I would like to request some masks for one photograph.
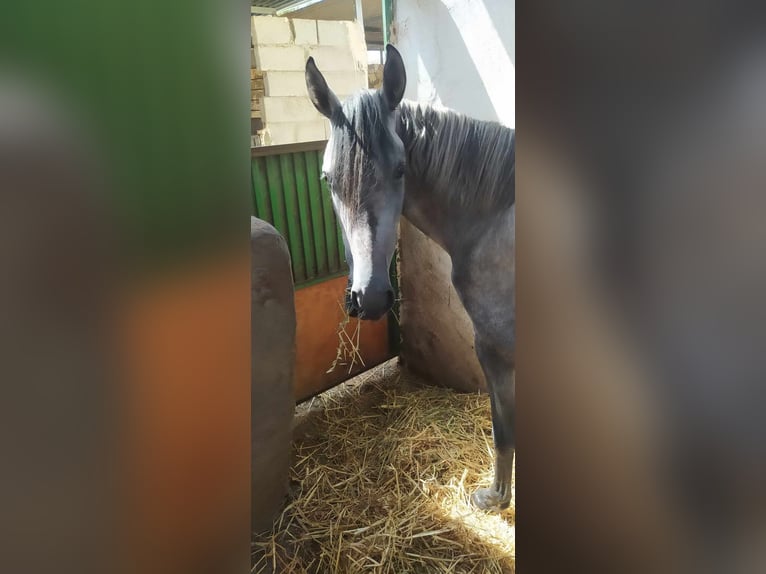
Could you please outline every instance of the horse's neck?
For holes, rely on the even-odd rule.
[[[420,184],[409,180],[405,187],[405,192],[403,208],[403,216],[418,229],[449,252],[450,248],[450,238],[451,234],[449,228],[449,216],[446,209],[441,209],[433,200],[428,198],[429,192]]]
[[[429,177],[428,172],[416,175],[408,172],[406,178],[403,214],[408,221],[452,255],[458,240],[462,243],[473,233],[470,214],[464,213],[452,206],[446,197],[446,190]],[[408,153],[412,146],[412,137],[427,138],[425,126],[419,124],[415,114],[418,104],[410,101],[403,101],[397,121],[397,131]]]

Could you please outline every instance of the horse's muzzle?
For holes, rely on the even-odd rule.
[[[378,287],[372,284],[363,290],[352,290],[350,282],[346,291],[346,310],[351,317],[357,317],[363,320],[377,320],[383,317],[391,308],[394,302],[394,293],[391,287],[387,285]]]

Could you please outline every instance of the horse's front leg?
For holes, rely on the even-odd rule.
[[[515,454],[515,371],[513,359],[506,353],[500,352],[492,345],[477,340],[477,354],[486,378],[490,398],[495,458],[494,481],[490,487],[478,489],[472,496],[473,503],[482,510],[497,511],[508,508],[512,499],[512,483]]]

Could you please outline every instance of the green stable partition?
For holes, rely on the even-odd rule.
[[[325,141],[275,146],[266,146],[252,149],[252,183],[254,215],[274,225],[287,241],[291,256],[294,280],[297,288],[342,275],[348,272],[340,228],[333,210],[329,192],[320,177],[320,167]]]

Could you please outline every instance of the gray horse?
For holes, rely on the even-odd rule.
[[[515,445],[515,263],[514,246],[515,224],[515,131],[497,123],[476,120],[457,113],[402,100],[406,83],[405,67],[398,51],[388,44],[381,90],[365,90],[340,103],[311,58],[306,63],[306,79],[309,96],[316,108],[330,120],[332,128],[321,169],[331,191],[334,208],[341,225],[349,270],[348,313],[366,320],[378,320],[392,307],[394,296],[388,272],[395,248],[400,214],[440,245],[452,257],[452,282],[474,326],[476,352],[485,376],[490,396],[495,454],[495,475],[492,487],[479,489],[471,496],[475,505],[486,510],[501,510],[510,504]]]

